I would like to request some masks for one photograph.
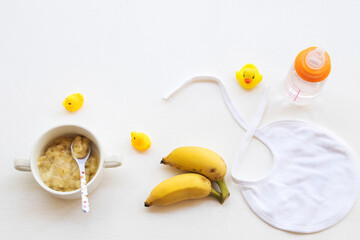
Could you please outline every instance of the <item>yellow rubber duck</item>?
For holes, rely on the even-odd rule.
[[[236,77],[241,86],[247,89],[251,89],[261,82],[262,78],[262,76],[259,72],[255,65],[251,64],[246,64],[241,70],[236,72]]]
[[[131,132],[131,142],[134,148],[140,151],[144,151],[148,149],[151,145],[151,142],[149,137],[145,134],[140,132],[141,133],[135,132]]]
[[[84,100],[84,98],[82,94],[78,93],[68,96],[63,102],[63,105],[68,111],[73,112],[78,110],[82,107]]]

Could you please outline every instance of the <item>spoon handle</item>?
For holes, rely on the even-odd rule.
[[[79,164],[80,173],[81,189],[82,205],[82,209],[84,213],[90,212],[89,211],[89,205],[88,196],[87,187],[85,171],[85,164]]]

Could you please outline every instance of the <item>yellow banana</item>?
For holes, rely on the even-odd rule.
[[[223,159],[216,153],[208,149],[200,147],[195,147],[187,146],[185,147],[180,147],[174,150],[166,157],[162,159],[161,163],[175,167],[182,170],[194,172],[201,174],[205,176],[211,180],[216,182],[219,186],[221,190],[224,201],[230,194],[224,180],[224,177],[226,173],[226,165]]]
[[[206,197],[210,195],[214,196],[221,202],[222,198],[219,193],[212,188],[210,180],[203,176],[195,173],[187,173],[185,174],[177,175],[162,182],[155,187],[152,191],[147,199],[144,203],[145,207],[149,207],[153,205],[167,205],[181,201],[189,199],[197,199]]]

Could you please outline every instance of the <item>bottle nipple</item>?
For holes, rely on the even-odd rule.
[[[314,69],[318,69],[322,68],[325,64],[325,50],[322,48],[319,47],[314,50],[308,53],[308,54],[306,57],[306,63],[310,68]]]

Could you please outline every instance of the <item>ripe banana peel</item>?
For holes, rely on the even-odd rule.
[[[203,176],[199,174],[193,173],[187,173],[185,174],[177,175],[162,182],[155,187],[152,191],[147,199],[144,203],[145,207],[149,207],[153,205],[167,205],[181,201],[191,199],[197,199],[206,197],[210,195],[214,196],[221,202],[222,198],[220,194],[215,190],[211,186],[210,180]]]
[[[185,146],[187,147],[180,147],[174,150],[166,157],[162,159],[161,163],[164,164],[169,165],[182,170],[199,173],[218,184],[220,188],[223,201],[230,195],[224,179],[226,172],[226,165],[223,159],[216,153],[210,150],[205,148],[199,147]]]

